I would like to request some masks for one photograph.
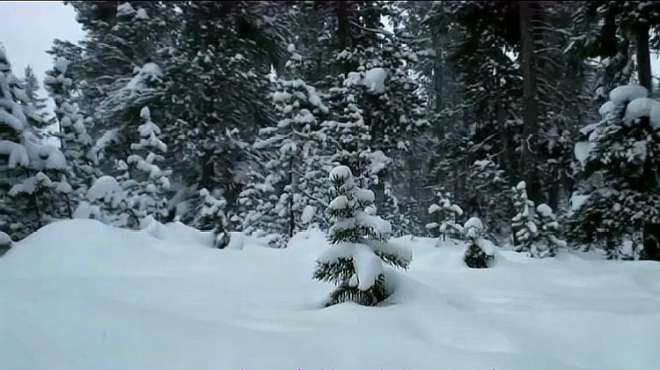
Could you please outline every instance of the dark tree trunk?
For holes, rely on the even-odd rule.
[[[291,192],[288,200],[289,214],[289,227],[288,234],[289,238],[293,237],[295,229],[295,220],[294,205],[294,201],[293,197],[297,189],[296,188],[295,179],[293,169],[293,159],[289,159],[289,181]]]
[[[200,188],[213,189],[214,168],[214,164],[212,158],[213,158],[213,154],[211,150],[206,150],[203,154],[201,158],[201,171]]]
[[[648,24],[638,25],[635,31],[636,43],[636,52],[638,68],[638,76],[640,85],[644,86],[651,94],[652,90],[652,85],[651,68],[649,46],[649,28]]]
[[[643,251],[642,252],[640,258],[645,260],[649,260],[660,261],[660,224],[654,223],[647,223],[644,227]]]
[[[433,82],[434,104],[434,113],[440,113],[446,104],[443,99],[443,90],[445,82],[446,65],[443,56],[443,51],[446,46],[443,37],[446,32],[446,28],[440,21],[431,27],[431,37],[432,47],[435,52],[433,67]]]
[[[352,41],[350,27],[349,17],[352,7],[350,3],[336,2],[335,5],[335,12],[337,19],[337,47],[340,51],[351,47]],[[350,63],[346,62],[342,62],[340,73],[347,73],[351,71]]]
[[[507,113],[503,102],[498,98],[496,111],[497,121],[497,127],[503,147],[501,157],[501,167],[510,175],[515,178],[517,177],[517,169],[514,163],[514,143],[511,137],[509,130],[506,124]]]
[[[537,80],[535,66],[533,31],[532,23],[533,9],[536,4],[532,1],[521,1],[519,4],[520,40],[521,49],[519,58],[523,81],[523,130],[521,160],[521,166],[524,166],[523,171],[530,199],[538,202],[541,195],[541,186],[537,170],[538,162],[534,151],[538,149],[537,141],[538,137],[538,114],[539,110],[537,92]]]

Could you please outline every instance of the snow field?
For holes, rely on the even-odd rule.
[[[413,249],[414,259],[408,272],[397,272],[385,267],[386,281],[396,292],[377,308],[345,304],[322,308],[322,302],[333,286],[311,279],[316,258],[329,248],[323,234],[314,229],[295,235],[287,249],[265,248],[252,238],[242,237],[240,249],[212,250],[212,236],[177,223],[157,226],[139,232],[116,229],[89,219],[53,223],[18,243],[0,261],[0,356],[3,369],[65,370],[226,369],[304,369],[575,370],[654,370],[660,361],[660,266],[657,262],[606,261],[596,255],[561,251],[556,258],[532,259],[512,251],[497,249],[494,268],[469,270],[462,262],[464,246],[448,242],[436,247],[436,239],[401,237],[393,242]]]

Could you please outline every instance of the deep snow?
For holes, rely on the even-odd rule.
[[[660,369],[660,263],[605,261],[594,255],[561,251],[558,257],[540,260],[500,249],[493,269],[468,269],[462,262],[463,246],[450,243],[436,247],[435,240],[402,238],[397,241],[413,248],[414,258],[409,271],[386,276],[397,291],[380,307],[364,307],[349,303],[321,309],[322,300],[332,287],[311,279],[315,260],[328,246],[322,234],[313,230],[296,235],[287,249],[267,249],[248,237],[242,240],[242,249],[220,250],[209,248],[213,237],[176,223],[140,232],[115,229],[91,220],[74,220],[50,224],[21,242],[0,259],[0,368],[10,370],[112,370],[297,369],[578,370],[647,370]]]

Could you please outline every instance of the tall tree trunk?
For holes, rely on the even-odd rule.
[[[337,18],[337,47],[340,52],[345,49],[351,47],[352,41],[350,29],[349,16],[353,6],[348,2],[343,2],[337,1],[335,4],[335,14]],[[342,62],[340,68],[340,73],[347,73],[351,71],[350,63],[346,62]]]
[[[508,128],[506,123],[507,115],[504,104],[499,96],[496,102],[496,110],[497,128],[500,136],[500,140],[503,146],[501,156],[501,168],[505,170],[509,174],[514,177],[517,177],[517,169],[514,163],[514,142],[511,138],[510,129]]]
[[[539,179],[537,168],[539,164],[534,151],[538,149],[537,141],[538,137],[538,114],[539,110],[537,92],[537,81],[536,77],[532,20],[533,12],[533,7],[536,8],[536,2],[532,1],[520,1],[519,6],[520,38],[521,51],[519,56],[521,72],[523,79],[523,135],[522,139],[521,164],[524,168],[523,171],[530,199],[538,202],[541,195],[541,185]]]
[[[212,150],[204,150],[204,151],[200,159],[201,164],[200,188],[214,189],[213,183],[214,173],[214,163],[212,160],[213,155]]]
[[[636,52],[638,68],[638,76],[640,85],[641,85],[648,89],[650,94],[652,91],[652,85],[651,68],[649,46],[649,28],[648,24],[642,24],[635,29],[636,47]]]
[[[294,195],[297,191],[297,187],[295,183],[295,179],[293,169],[293,158],[289,158],[289,182],[291,191],[290,192],[288,201],[289,213],[289,227],[288,234],[289,238],[293,237],[295,229],[295,224],[294,201]]]
[[[446,64],[443,57],[443,51],[446,45],[443,39],[443,31],[446,32],[446,27],[437,23],[432,25],[431,30],[431,37],[432,47],[435,53],[433,61],[433,82],[434,104],[434,112],[439,114],[446,105],[443,99],[443,89],[445,82],[444,80]]]

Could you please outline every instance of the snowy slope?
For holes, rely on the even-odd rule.
[[[265,249],[246,239],[242,250],[217,250],[209,248],[211,236],[175,223],[145,232],[118,230],[87,219],[53,223],[19,243],[0,260],[0,368],[10,370],[95,370],[313,369],[564,370],[654,370],[660,367],[660,263],[604,261],[585,254],[562,253],[555,259],[534,260],[509,251],[500,251],[493,269],[472,270],[462,266],[460,246],[435,247],[431,239],[401,240],[397,242],[411,245],[415,256],[410,271],[388,277],[398,291],[381,307],[363,307],[348,303],[323,309],[319,304],[331,286],[311,280],[315,258],[328,246],[319,232],[311,231],[296,235],[289,249]]]

